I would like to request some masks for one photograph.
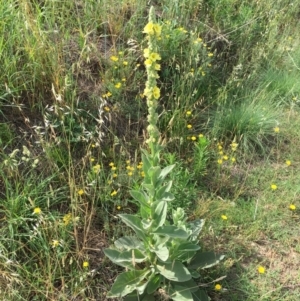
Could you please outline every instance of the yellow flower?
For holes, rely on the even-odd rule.
[[[148,58],[150,53],[150,50],[147,48],[146,47],[143,51],[144,54],[143,54],[145,58]]]
[[[117,193],[117,191],[115,190],[111,192],[111,196],[115,196]]]
[[[221,165],[223,162],[223,160],[222,159],[218,159],[217,162],[217,163]]]
[[[157,36],[160,36],[161,34],[161,26],[157,24],[155,24],[154,23],[153,28]]]
[[[237,148],[238,144],[234,142],[230,144],[232,151],[235,151]]]
[[[98,165],[93,166],[93,172],[95,173],[99,173],[101,167],[100,164],[96,164]]]
[[[222,288],[223,287],[219,284],[217,284],[216,283],[215,288],[216,291],[220,291]]]
[[[128,172],[128,176],[132,176],[134,174],[132,172]]]
[[[296,210],[296,206],[293,204],[292,203],[289,207],[290,210]]]
[[[113,167],[111,166],[114,166],[114,164],[115,163],[111,162],[110,161],[109,166]]]
[[[121,210],[121,206],[119,204],[116,208],[117,210]]]
[[[59,245],[59,241],[57,240],[52,240],[52,247],[54,248],[58,246]]]
[[[193,113],[191,111],[187,111],[186,114],[188,116],[189,116]]]
[[[126,81],[126,78],[123,78],[121,79],[123,83],[124,82]]]
[[[190,125],[189,123],[187,126],[188,129],[191,129],[192,127],[191,123]]]
[[[279,127],[274,127],[273,129],[275,133],[279,133],[280,130]]]
[[[38,215],[41,214],[42,211],[41,210],[39,207],[35,207],[37,208],[34,208],[33,213]]]
[[[113,175],[113,178],[116,178],[118,175],[115,173],[113,173],[112,177]]]
[[[220,145],[218,145],[218,149],[221,150],[224,148]]]
[[[286,160],[286,165],[289,166],[291,165],[291,161],[290,160]]]
[[[140,174],[142,177],[145,177],[145,174],[143,170]]]
[[[214,54],[210,52],[208,53],[208,57],[212,57]]]
[[[156,60],[161,60],[161,56],[157,53],[154,52],[150,54],[149,57],[153,62],[158,61]]]
[[[227,220],[228,219],[226,215],[221,215],[221,217],[223,220]]]
[[[112,166],[111,169],[113,171],[115,171],[117,168],[114,166]]]
[[[78,195],[80,196],[84,194],[84,190],[83,189],[79,189],[81,190],[78,190]]]
[[[156,71],[160,71],[161,69],[161,65],[159,64],[155,64],[155,69]]]
[[[123,63],[124,66],[127,66],[128,64],[127,60],[126,62],[125,60]]]
[[[120,59],[116,56],[111,56],[110,59],[115,62],[116,62]]]
[[[197,139],[195,138],[197,137],[193,136],[192,135],[191,140],[195,141]]]
[[[231,160],[233,163],[237,160],[233,157],[232,156]]]
[[[228,160],[228,156],[226,155],[224,155],[223,158],[224,160]]]
[[[203,138],[205,136],[203,134],[199,134],[199,138]]]
[[[144,61],[146,62],[144,62],[146,67],[148,67],[152,66],[153,61],[149,58]]]
[[[116,84],[115,83],[115,88],[119,89],[120,88],[122,84],[119,82]]]
[[[160,90],[156,85],[153,89],[153,96],[155,99],[159,99],[160,95]]]
[[[70,222],[72,218],[72,214],[71,213],[67,213],[69,214],[64,215],[63,220],[65,226],[67,226]]]
[[[110,111],[110,108],[107,106],[106,107],[105,105],[104,110],[108,112]]]
[[[262,266],[258,266],[258,268],[257,269],[260,274],[264,274],[265,272],[265,268]]]
[[[149,22],[144,28],[143,33],[150,34],[148,35],[153,35],[154,33],[154,24],[151,22]]]
[[[111,92],[107,92],[106,95],[108,97],[112,96],[112,93]]]
[[[83,263],[83,268],[85,268],[89,267],[89,262],[85,261]]]
[[[277,189],[277,185],[275,184],[271,184],[271,188],[272,190],[276,190]]]

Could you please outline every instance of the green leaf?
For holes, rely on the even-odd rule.
[[[177,301],[193,301],[193,299],[192,294],[190,290],[186,288],[181,286],[182,285],[175,285],[177,284],[173,285],[169,292],[171,295],[172,300]]]
[[[159,177],[160,180],[164,180],[165,177],[172,171],[175,166],[175,164],[171,165],[170,165],[164,168],[162,169],[164,170],[161,170]]]
[[[172,181],[170,181],[166,184],[168,185],[165,185],[159,188],[156,193],[156,198],[158,199],[162,199],[163,195],[168,192],[169,192],[172,186]]]
[[[154,231],[153,233],[160,235],[166,236],[170,237],[175,238],[187,239],[189,235],[187,232],[182,229],[179,228],[173,225],[166,225],[168,226],[164,226]]]
[[[153,278],[152,276],[149,282],[148,283],[147,289],[147,293],[150,294],[154,293],[161,285],[162,279],[161,275],[156,275],[154,274]]]
[[[205,220],[203,219],[199,220],[196,220],[188,223],[187,226],[188,228],[192,230],[192,234],[190,236],[190,240],[193,241],[197,241],[198,239],[198,237],[205,223]]]
[[[137,190],[131,190],[130,192],[131,196],[143,206],[149,207],[150,209],[150,206],[148,202],[150,199],[149,197],[145,192]]]
[[[176,259],[180,259],[180,261],[187,261],[191,259],[200,248],[200,246],[188,241],[186,242],[180,242],[177,247],[174,250],[172,253],[172,258]]]
[[[209,299],[207,293],[203,290],[199,289],[198,291],[194,292],[192,292],[193,300],[196,301],[209,301]]]
[[[185,282],[180,283],[180,286],[185,287],[187,290],[187,288],[192,292],[196,292],[199,288],[195,281],[192,279],[189,280]]]
[[[159,182],[159,178],[161,173],[161,168],[158,166],[154,166],[156,167],[151,167],[148,172],[149,177],[150,176],[152,184],[153,184],[156,188]]]
[[[200,277],[201,275],[195,270],[190,270],[190,271],[192,278],[195,278],[196,279]]]
[[[155,248],[154,247],[154,251],[158,258],[163,261],[167,261],[169,257],[169,251],[167,247],[162,245],[160,245]]]
[[[148,295],[148,294],[144,296],[141,300],[142,301],[155,301],[155,297],[152,295]]]
[[[152,216],[154,223],[153,222],[154,230],[162,226],[165,222],[167,214],[167,203],[162,201],[157,201],[159,202],[154,202],[152,206]]]
[[[134,230],[137,235],[140,239],[145,240],[146,238],[142,225],[142,223],[141,221],[137,216],[128,214],[119,214],[119,216],[125,224]]]
[[[120,266],[131,269],[131,270],[135,269],[131,261],[118,260],[120,255],[120,251],[112,249],[105,249],[104,252],[107,257],[114,263]]]
[[[107,295],[107,297],[122,297],[134,291],[141,282],[147,275],[149,272],[149,270],[135,270],[133,271],[127,271],[120,274],[116,279],[111,289]]]
[[[203,269],[211,267],[219,263],[225,256],[223,255],[219,255],[212,252],[202,252],[200,251],[196,253],[196,254],[191,260],[188,266],[188,267],[192,269],[197,269],[199,268]]]
[[[144,248],[141,241],[134,236],[123,236],[115,241],[114,243],[117,248],[121,250],[127,249],[125,250],[134,249],[138,249],[143,250]]]
[[[187,281],[191,279],[191,275],[188,270],[181,262],[177,261],[172,261],[174,262],[167,262],[159,264],[156,266],[159,271],[161,275],[170,280],[179,282],[183,282]]]

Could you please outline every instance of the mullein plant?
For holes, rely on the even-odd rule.
[[[139,211],[137,215],[125,214],[119,214],[120,219],[133,230],[134,236],[124,236],[116,240],[111,248],[105,249],[105,255],[116,264],[123,267],[127,270],[118,275],[107,296],[113,298],[118,297],[128,301],[132,300],[151,301],[157,298],[187,301],[192,300],[202,301],[209,300],[206,292],[198,286],[200,279],[199,269],[208,268],[218,263],[223,257],[212,252],[204,252],[200,250],[198,237],[204,224],[203,220],[188,221],[183,208],[178,208],[172,212],[170,220],[166,219],[168,203],[175,199],[171,192],[172,181],[167,181],[166,177],[171,172],[175,165],[171,165],[163,168],[160,167],[160,154],[163,148],[159,143],[160,133],[157,127],[158,115],[156,111],[158,101],[160,97],[160,90],[157,85],[158,73],[160,66],[159,62],[161,58],[158,52],[157,42],[161,34],[161,26],[156,22],[153,6],[149,13],[149,22],[144,29],[148,42],[148,48],[144,49],[145,64],[148,76],[144,93],[147,99],[149,124],[147,128],[149,138],[147,139],[148,151],[142,149],[142,156],[144,179],[139,189],[131,191],[131,195],[135,201],[139,203]]]

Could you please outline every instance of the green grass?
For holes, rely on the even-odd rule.
[[[162,57],[159,84],[161,91],[159,106],[161,142],[165,147],[162,164],[177,163],[171,177],[176,198],[172,207],[183,206],[191,219],[201,217],[206,219],[205,231],[201,238],[203,248],[223,253],[227,258],[213,270],[202,271],[204,284],[213,301],[266,301],[273,300],[296,301],[300,298],[299,183],[299,121],[299,25],[296,4],[288,0],[238,3],[229,0],[215,1],[136,1],[47,1],[8,1],[1,3],[0,12],[0,225],[0,297],[8,301],[29,300],[105,300],[106,294],[120,270],[106,259],[102,250],[127,230],[120,226],[117,213],[136,213],[136,204],[132,202],[129,191],[140,184],[142,177],[140,166],[140,148],[145,146],[147,122],[147,108],[143,94],[146,77],[142,53],[147,43],[142,32],[147,20],[149,4],[154,5],[163,30],[160,48]],[[258,264],[266,268],[264,275],[257,273]],[[222,291],[214,291],[215,283],[222,284]],[[234,152],[229,145],[233,142],[239,143]],[[36,208],[41,208],[41,214],[33,214]],[[272,192],[271,184],[276,184],[278,188]],[[89,261],[89,267],[82,267],[85,261]],[[292,203],[297,210],[288,209]],[[273,131],[279,126],[279,134]]]

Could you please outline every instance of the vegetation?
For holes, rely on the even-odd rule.
[[[0,4],[0,57],[0,272],[0,295],[3,300],[105,300],[109,297],[118,298],[134,291],[113,285],[127,272],[110,261],[131,269],[147,266],[149,270],[139,277],[138,292],[145,283],[156,283],[147,293],[154,293],[156,299],[188,300],[192,294],[194,300],[255,301],[279,300],[296,301],[300,298],[299,184],[299,81],[300,59],[299,10],[295,1],[288,0],[244,1],[221,0],[198,1],[192,0],[172,1],[120,0],[113,3],[104,0],[92,1],[6,0]],[[131,254],[124,262],[115,256],[115,247],[123,248],[133,234],[131,226],[141,241],[144,232],[159,245],[148,252],[149,258],[144,259],[144,250],[134,249],[135,262],[123,264],[132,254],[131,246],[126,245]],[[209,269],[197,269],[192,258],[199,249],[206,254],[225,254],[223,261]],[[156,36],[155,51],[149,47],[145,29],[151,5],[155,9],[160,35]],[[166,272],[174,267],[168,262],[164,270],[161,264],[167,255],[188,274],[193,274],[193,286],[190,279],[173,278]],[[154,221],[141,235],[129,220],[143,218],[149,213]],[[186,235],[197,220],[205,220],[196,233],[201,235]],[[161,234],[164,229],[176,228],[183,237]],[[153,254],[158,257],[160,270],[152,274]],[[163,195],[152,195],[150,184],[163,190]],[[147,47],[159,56],[151,60],[143,50]],[[157,204],[157,210],[147,208],[148,197]],[[178,251],[183,241],[194,250]],[[156,73],[157,78],[149,78],[149,69]],[[132,301],[144,297],[134,294]],[[205,262],[200,267],[211,266]]]

